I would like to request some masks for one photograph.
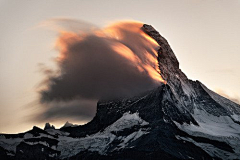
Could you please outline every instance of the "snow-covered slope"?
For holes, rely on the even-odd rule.
[[[122,117],[112,124],[103,130],[91,135],[87,135],[86,137],[80,138],[61,137],[59,138],[60,144],[59,142],[57,150],[61,151],[61,155],[60,158],[65,158],[73,156],[82,151],[89,151],[93,152],[95,151],[102,155],[106,154],[107,150],[108,152],[109,146],[114,142],[112,141],[117,141],[122,142],[119,144],[114,148],[111,150],[118,150],[122,148],[126,148],[128,146],[128,142],[130,141],[134,141],[143,135],[148,133],[146,128],[142,128],[142,126],[146,126],[149,123],[143,120],[139,117],[138,113],[130,114],[132,113],[126,112],[128,113],[124,113]],[[129,135],[117,136],[113,133],[121,132],[125,129],[132,129],[130,128],[135,127],[137,126],[140,128],[134,132],[130,133]]]

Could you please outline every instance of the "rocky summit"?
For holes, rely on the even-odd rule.
[[[203,84],[199,81],[195,81],[189,80],[185,74],[180,70],[178,61],[167,41],[150,25],[144,24],[141,29],[159,44],[158,55],[158,60],[161,77],[167,82],[153,90],[135,97],[119,100],[103,101],[99,101],[97,105],[97,112],[93,120],[86,124],[77,126],[68,124],[60,129],[56,129],[49,124],[47,124],[44,130],[36,127],[27,132],[18,134],[0,134],[0,155],[1,159],[105,159],[126,159],[130,160],[139,159],[240,159],[240,105],[237,104],[221,96],[210,90]]]

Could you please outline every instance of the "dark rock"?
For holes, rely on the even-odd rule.
[[[44,130],[51,129],[55,129],[54,125],[50,125],[50,123],[46,123],[44,129]]]
[[[60,153],[61,152],[51,149],[51,148],[41,144],[31,145],[24,143],[26,142],[22,142],[17,146],[16,153],[16,159],[19,160],[43,160],[45,159],[50,160],[57,159]]]

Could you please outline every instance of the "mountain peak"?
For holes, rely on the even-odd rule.
[[[64,125],[63,127],[60,128],[72,127],[79,126],[77,125],[76,125],[67,121]]]
[[[151,25],[145,24],[142,26],[142,30],[151,37],[158,43],[160,47],[158,50],[158,56],[159,68],[161,72],[162,73],[160,73],[163,79],[168,82],[170,79],[171,75],[169,75],[173,72],[174,73],[178,73],[179,71],[179,63],[176,57],[166,39],[159,34],[159,32],[154,29]]]
[[[55,126],[50,124],[51,123],[46,123],[44,129],[44,130],[51,129],[55,129]]]

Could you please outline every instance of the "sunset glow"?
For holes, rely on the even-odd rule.
[[[123,22],[117,22],[112,24],[100,30],[96,30],[91,33],[77,32],[78,33],[63,31],[61,31],[59,36],[56,41],[56,48],[60,51],[56,61],[62,62],[68,56],[66,51],[72,46],[75,42],[84,41],[86,37],[91,36],[95,36],[101,38],[106,41],[109,41],[109,45],[113,49],[112,54],[118,54],[123,57],[128,61],[131,61],[132,65],[136,67],[139,71],[143,73],[147,73],[151,78],[158,82],[166,83],[160,75],[160,71],[158,66],[157,55],[157,50],[159,47],[158,43],[148,35],[142,31],[141,27],[142,27],[143,23],[131,21],[125,21],[127,22],[121,21]],[[129,35],[134,35],[136,39],[130,39]],[[142,44],[137,46],[136,45],[135,40]]]

